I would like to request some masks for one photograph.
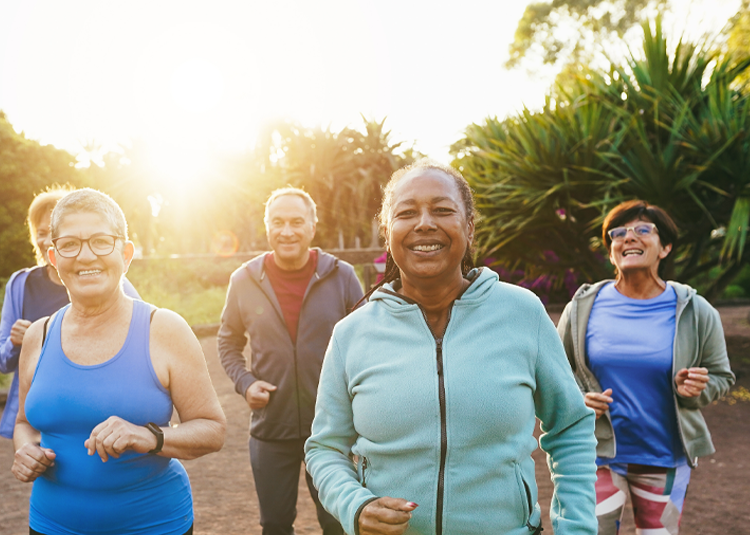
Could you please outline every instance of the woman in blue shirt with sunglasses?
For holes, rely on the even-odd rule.
[[[652,533],[677,534],[691,469],[697,465],[697,458],[714,453],[712,440],[699,409],[725,394],[735,381],[729,365],[721,322],[717,311],[688,285],[662,279],[663,266],[678,236],[678,229],[668,214],[658,207],[636,199],[619,205],[606,216],[603,226],[603,238],[616,271],[616,279],[582,285],[564,311],[557,326],[577,381],[585,396],[585,403],[596,412],[597,462],[597,514],[600,535],[614,535],[618,533],[627,494],[632,498],[636,528]]]

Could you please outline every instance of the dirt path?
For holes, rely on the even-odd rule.
[[[247,441],[249,410],[241,397],[234,392],[233,386],[222,370],[217,357],[215,339],[211,337],[201,340],[214,384],[228,419],[228,432],[225,445],[221,452],[185,463],[193,486],[196,521],[195,534],[259,534],[258,511],[249,463]],[[750,421],[750,401],[737,401],[732,404],[725,400],[703,410],[718,450],[715,455],[702,459],[699,468],[693,473],[680,535],[720,535],[750,533]],[[0,438],[0,516],[0,534],[23,535],[28,533],[27,515],[30,486],[18,483],[9,472],[12,461],[12,447],[10,441]],[[735,391],[742,387],[750,390],[750,327],[746,320],[750,307],[721,310],[726,328],[729,352],[739,379]],[[320,534],[313,507],[302,477],[300,487],[299,513],[295,528],[298,534]],[[535,454],[543,518],[548,526],[548,507],[551,495],[551,485],[543,455],[538,450]],[[627,514],[621,535],[634,534],[631,518]]]

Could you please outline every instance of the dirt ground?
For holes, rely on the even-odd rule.
[[[747,322],[750,306],[720,309],[725,327],[729,353],[738,381],[729,397],[705,409],[704,413],[717,448],[717,454],[701,459],[699,468],[693,472],[682,522],[681,535],[713,535],[750,534],[750,399],[747,392],[750,388],[750,326]],[[207,337],[201,340],[213,381],[228,419],[228,431],[224,448],[218,453],[184,463],[190,476],[194,497],[196,534],[260,534],[258,510],[249,462],[247,441],[248,433],[249,409],[224,373],[218,361],[215,338]],[[0,480],[0,534],[21,535],[28,533],[27,514],[31,486],[20,483],[10,473],[13,452],[11,442],[0,438]],[[311,500],[301,476],[299,507],[296,529],[298,534],[320,534]],[[538,449],[535,455],[543,518],[548,526],[548,509],[552,488],[543,454]],[[631,535],[635,531],[630,515],[626,514],[621,535]]]

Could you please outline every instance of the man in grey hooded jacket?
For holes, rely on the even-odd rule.
[[[218,338],[220,360],[238,393],[245,397],[252,411],[250,434],[250,455],[264,535],[291,535],[296,514],[297,490],[305,440],[309,437],[314,413],[317,388],[323,359],[334,325],[352,309],[364,294],[352,266],[318,249],[310,249],[317,221],[315,204],[307,193],[294,187],[273,191],[266,204],[265,222],[268,240],[273,252],[263,254],[246,263],[232,274]],[[321,507],[310,476],[306,474],[309,490],[317,508],[318,519],[325,535],[344,533],[337,521]],[[246,333],[250,336],[251,360],[249,371],[243,351],[247,342]]]

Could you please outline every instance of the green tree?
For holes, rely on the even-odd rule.
[[[27,139],[23,133],[16,132],[4,113],[0,111],[0,195],[2,199],[0,206],[0,277],[7,277],[14,271],[34,264],[35,260],[26,225],[26,217],[29,206],[35,195],[53,184],[69,184],[77,186],[88,185],[87,179],[75,167],[75,159],[71,154],[50,145],[41,145],[36,141]]]
[[[457,162],[475,189],[486,221],[476,235],[480,256],[496,256],[509,265],[522,265],[531,276],[549,272],[560,282],[573,270],[585,280],[601,279],[609,270],[601,255],[600,224],[607,211],[621,201],[638,197],[663,207],[674,217],[682,231],[666,274],[687,282],[720,265],[720,273],[706,293],[714,299],[750,259],[746,245],[750,203],[750,137],[747,129],[750,110],[747,95],[734,89],[736,80],[749,68],[750,60],[721,56],[708,49],[680,41],[670,57],[659,18],[652,27],[645,23],[642,55],[632,54],[626,65],[613,65],[609,72],[584,71],[565,87],[559,87],[541,112],[526,111],[505,121],[490,118],[485,124],[469,126],[465,138],[454,146]]]
[[[505,66],[514,68],[532,51],[537,51],[544,63],[555,64],[562,60],[573,63],[590,56],[591,52],[585,44],[590,43],[598,44],[622,39],[626,32],[643,21],[643,15],[650,9],[663,9],[669,4],[669,0],[553,0],[546,2],[533,2],[528,5],[518,23],[514,38],[509,48],[509,58]],[[571,39],[571,33],[577,37]]]

